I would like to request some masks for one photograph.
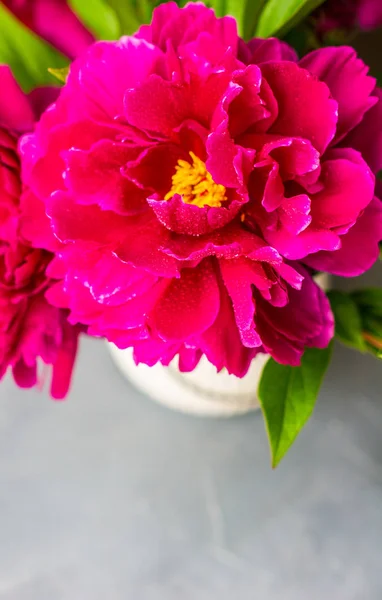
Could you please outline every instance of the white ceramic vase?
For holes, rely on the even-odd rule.
[[[224,370],[218,373],[213,365],[203,356],[195,370],[190,373],[181,373],[178,368],[177,358],[167,367],[158,364],[153,367],[149,367],[143,364],[136,365],[133,358],[131,349],[123,350],[118,349],[114,344],[108,343],[111,355],[122,374],[138,389],[154,400],[175,410],[200,416],[212,416],[227,417],[252,411],[259,408],[257,396],[257,390],[263,368],[269,356],[261,353],[253,360],[247,374],[241,379],[229,374]],[[329,278],[324,275],[319,275],[316,279],[317,283],[324,289],[329,289]]]

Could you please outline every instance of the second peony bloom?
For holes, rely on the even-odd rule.
[[[368,269],[378,257],[378,243],[382,238],[381,202],[374,197],[374,173],[381,168],[382,112],[375,81],[350,47],[328,48],[311,53],[299,62],[292,48],[275,39],[244,41],[238,37],[234,18],[217,19],[212,11],[201,4],[191,4],[180,10],[173,2],[156,8],[151,26],[143,26],[136,35],[113,42],[97,42],[75,61],[59,98],[42,117],[34,133],[21,139],[24,179],[45,207],[54,233],[62,244],[49,270],[58,281],[49,291],[49,301],[70,311],[70,322],[85,324],[92,335],[104,336],[122,348],[133,346],[136,362],[168,364],[178,353],[181,370],[193,370],[203,352],[216,367],[243,377],[257,352],[268,352],[279,362],[297,366],[306,347],[326,347],[333,335],[333,319],[327,298],[311,278],[314,269],[351,277]]]

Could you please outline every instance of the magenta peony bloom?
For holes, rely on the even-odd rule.
[[[42,96],[49,98],[50,94],[39,90],[33,94],[33,103],[20,90],[7,67],[1,66],[0,77],[2,93],[0,103],[0,380],[10,367],[16,382],[20,387],[31,387],[37,383],[37,359],[54,366],[51,390],[52,396],[56,398],[64,397],[68,389],[76,351],[79,328],[68,325],[67,312],[50,305],[44,297],[52,282],[45,272],[53,256],[48,250],[31,245],[30,234],[43,237],[44,243],[55,249],[59,245],[51,233],[48,220],[44,214],[43,205],[27,190],[23,192],[20,179],[20,166],[17,148],[17,140],[21,132],[32,128],[34,120],[33,104],[42,102]]]
[[[382,26],[382,4],[381,0],[328,0],[314,13],[317,18],[316,28],[319,35],[323,35],[333,30],[340,29],[351,30],[357,27],[363,30],[370,30]]]
[[[71,9],[67,0],[1,0],[6,7],[23,23],[29,28],[63,53],[72,59],[82,52],[86,47],[94,41],[94,37],[84,26]]]
[[[90,334],[104,336],[122,348],[133,346],[136,360],[152,365],[159,360],[165,365],[178,353],[182,370],[194,368],[203,352],[213,364],[239,376],[244,375],[257,352],[269,352],[278,362],[297,365],[306,347],[326,347],[333,334],[333,320],[327,298],[311,278],[311,268],[353,276],[368,269],[378,256],[378,243],[382,236],[382,212],[374,197],[374,174],[381,160],[381,114],[374,80],[351,48],[330,48],[312,53],[298,63],[293,49],[275,39],[244,42],[237,36],[235,21],[229,17],[217,19],[212,10],[195,3],[181,9],[171,3],[156,8],[151,26],[143,26],[135,37],[95,44],[72,65],[69,78],[56,103],[43,116],[34,134],[24,137],[21,144],[25,178],[38,198],[44,202],[54,233],[63,245],[48,271],[59,280],[47,293],[51,303],[70,309],[70,322],[88,324]]]

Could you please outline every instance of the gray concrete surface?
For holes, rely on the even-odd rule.
[[[120,377],[101,342],[84,340],[70,400],[60,404],[51,402],[44,393],[18,391],[8,379],[0,389],[0,600],[230,600],[380,600],[382,596],[382,364],[338,346],[313,419],[278,470],[270,470],[267,443],[260,413],[229,420],[202,420],[173,413],[140,396]]]
[[[382,362],[337,346],[312,420],[276,472],[270,469],[267,442],[260,413],[228,420],[202,420],[172,412],[139,395],[117,372],[102,341],[83,340],[71,396],[65,403],[54,403],[44,393],[17,390],[9,378],[0,385],[0,600],[382,600]],[[364,285],[381,283],[381,264],[359,282]]]

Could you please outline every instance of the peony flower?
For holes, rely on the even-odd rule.
[[[72,59],[82,52],[86,47],[94,41],[92,34],[88,31],[77,17],[68,4],[68,0],[1,0],[6,7],[24,24],[30,29],[47,41],[67,56]]]
[[[193,370],[203,352],[216,367],[243,377],[256,353],[268,352],[279,362],[297,366],[306,347],[326,347],[333,334],[333,319],[327,299],[312,279],[312,269],[352,276],[367,270],[377,257],[382,231],[381,207],[374,197],[374,174],[380,163],[381,115],[374,79],[367,75],[367,69],[350,48],[330,48],[312,53],[299,62],[292,48],[275,39],[244,41],[238,38],[234,18],[217,19],[212,11],[201,4],[188,4],[183,10],[171,3],[156,8],[151,26],[143,26],[134,37],[123,37],[119,42],[97,42],[72,65],[69,77],[56,103],[43,115],[34,133],[21,141],[25,179],[48,213],[55,236],[63,243],[48,272],[59,281],[47,292],[51,303],[70,310],[70,322],[86,324],[93,335],[104,336],[122,348],[133,347],[136,362],[168,364],[177,354],[181,370]]]
[[[317,19],[316,25],[316,29],[319,35],[322,36],[334,30],[352,30],[358,27],[363,30],[369,30],[382,26],[382,3],[378,0],[327,0],[324,4],[314,12]]]
[[[31,387],[37,383],[37,362],[40,358],[44,363],[53,365],[53,374],[51,390],[52,396],[56,398],[64,397],[68,389],[76,351],[79,328],[68,325],[66,312],[50,305],[44,297],[51,284],[46,272],[53,254],[42,247],[34,247],[29,238],[42,235],[52,249],[59,246],[50,231],[48,220],[44,213],[43,206],[27,189],[23,192],[20,177],[20,164],[17,148],[18,137],[22,131],[32,129],[35,117],[32,105],[41,106],[43,98],[49,99],[51,93],[39,89],[28,99],[20,90],[7,67],[1,66],[0,73],[2,96],[0,103],[0,380],[11,367],[16,383],[21,387]]]

